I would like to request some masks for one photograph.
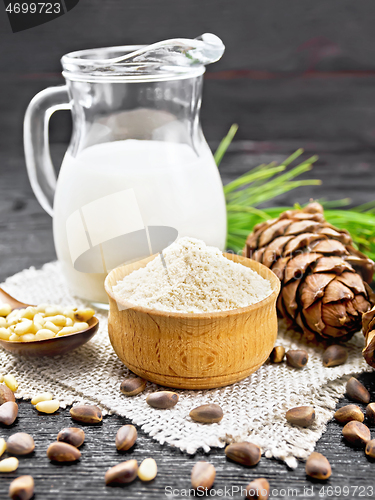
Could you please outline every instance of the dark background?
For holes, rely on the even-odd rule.
[[[103,46],[130,44],[145,44],[172,37],[195,37],[204,32],[213,32],[223,39],[227,49],[221,61],[209,67],[206,74],[202,114],[203,130],[213,150],[233,122],[240,124],[237,136],[220,168],[224,183],[263,161],[280,161],[301,146],[308,155],[319,154],[319,160],[309,176],[323,179],[323,186],[298,190],[275,200],[280,205],[307,201],[310,197],[334,199],[350,197],[354,205],[375,199],[375,0],[319,0],[315,1],[277,0],[80,0],[79,4],[67,14],[53,21],[26,31],[13,34],[4,11],[0,10],[0,280],[32,265],[37,267],[55,258],[50,217],[41,209],[30,188],[24,164],[22,140],[22,121],[27,104],[39,90],[63,83],[59,60],[64,53],[74,50]],[[39,418],[25,402],[20,409],[21,418],[13,430],[0,432],[4,436],[19,429],[36,434],[38,451],[32,459],[22,459],[19,473],[32,473],[36,479],[40,498],[163,498],[164,485],[173,483],[178,487],[188,487],[191,467],[203,454],[190,458],[166,446],[160,446],[142,433],[135,455],[139,457],[153,456],[157,459],[160,471],[157,481],[148,486],[136,483],[126,491],[104,489],[103,478],[106,468],[120,460],[112,448],[107,447],[123,419],[110,417],[96,435],[91,432],[82,463],[66,469],[49,465],[42,450],[53,440],[58,428],[71,424],[66,410],[55,417]],[[334,472],[329,484],[337,487],[373,485],[374,465],[367,461],[362,451],[353,451],[340,440],[340,427],[332,422],[316,448],[329,457]],[[259,475],[267,477],[273,487],[298,487],[301,498],[306,481],[302,464],[292,473],[283,464],[263,459],[257,471],[248,471],[226,462],[221,450],[215,450],[206,460],[212,461],[218,469],[217,485],[242,484]],[[51,121],[52,154],[58,166],[70,137],[70,117],[68,112],[55,114]],[[0,499],[5,497],[12,474],[0,482]],[[367,376],[363,378],[370,387],[373,377]]]

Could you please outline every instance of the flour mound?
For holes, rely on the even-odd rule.
[[[272,293],[271,283],[257,273],[241,264],[230,261],[216,248],[208,246],[202,241],[194,238],[185,237],[176,241],[143,268],[136,270],[113,286],[113,291],[118,298],[122,298],[133,304],[153,309],[172,312],[199,313],[225,311],[248,306],[256,303],[264,299]]]

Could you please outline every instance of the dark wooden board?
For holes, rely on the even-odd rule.
[[[100,426],[81,426],[86,434],[86,442],[81,448],[82,456],[79,462],[68,465],[51,463],[46,456],[46,450],[49,444],[54,441],[59,430],[68,426],[77,425],[70,417],[68,409],[53,415],[40,415],[29,402],[21,402],[17,420],[11,428],[0,428],[0,436],[6,438],[16,432],[29,432],[35,440],[36,448],[32,455],[19,458],[21,464],[15,473],[1,474],[0,489],[0,498],[4,500],[11,480],[20,475],[31,474],[35,481],[36,499],[50,500],[65,499],[104,499],[139,498],[161,500],[172,487],[176,494],[173,498],[187,497],[182,490],[190,489],[190,473],[195,462],[201,460],[210,461],[215,467],[217,472],[214,489],[223,491],[221,498],[244,498],[233,487],[244,488],[252,480],[258,477],[266,477],[271,486],[272,498],[372,498],[371,489],[374,485],[374,465],[365,456],[364,451],[348,447],[341,436],[341,426],[333,421],[329,423],[327,431],[317,444],[316,450],[329,458],[332,468],[332,477],[325,483],[316,483],[306,478],[302,462],[296,470],[290,470],[284,464],[263,457],[255,468],[246,468],[227,460],[223,449],[214,449],[208,454],[201,452],[189,456],[167,445],[161,446],[140,430],[134,449],[124,453],[117,452],[114,442],[118,428],[131,421],[115,416],[105,417]],[[158,464],[158,476],[151,483],[143,483],[137,479],[134,483],[123,487],[105,487],[104,476],[108,468],[128,459],[135,459],[139,462],[152,456]],[[373,401],[375,399],[375,382],[372,374],[366,374],[360,378],[371,391]],[[339,407],[350,401],[341,400]],[[307,488],[312,494],[307,496]],[[323,485],[326,489],[323,495]]]

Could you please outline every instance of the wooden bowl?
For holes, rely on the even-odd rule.
[[[170,387],[188,389],[205,389],[225,386],[241,380],[257,370],[267,359],[274,345],[277,335],[277,323],[276,302],[280,288],[280,281],[273,272],[260,263],[238,255],[224,254],[225,257],[252,269],[271,282],[272,294],[262,301],[244,308],[215,313],[192,313],[168,312],[136,306],[115,297],[111,287],[129,274],[150,262],[155,256],[127,265],[119,267],[110,272],[105,281],[105,288],[109,298],[110,307],[108,324],[109,338],[118,357],[131,371],[152,382]]]

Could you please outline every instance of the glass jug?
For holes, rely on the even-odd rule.
[[[77,51],[62,57],[63,74],[67,85],[46,89],[35,96],[27,109],[24,125],[24,142],[27,170],[33,190],[42,207],[52,216],[55,247],[65,277],[74,294],[99,305],[108,302],[103,285],[107,272],[119,265],[137,260],[161,251],[178,237],[189,236],[204,240],[208,244],[224,249],[226,238],[226,208],[221,180],[211,152],[202,133],[199,118],[201,103],[204,66],[181,67],[170,65],[162,66],[151,63],[124,63],[107,67],[96,63],[140,48],[129,46]],[[73,121],[73,134],[57,179],[50,157],[48,142],[48,121],[53,112],[63,109],[71,110]]]

